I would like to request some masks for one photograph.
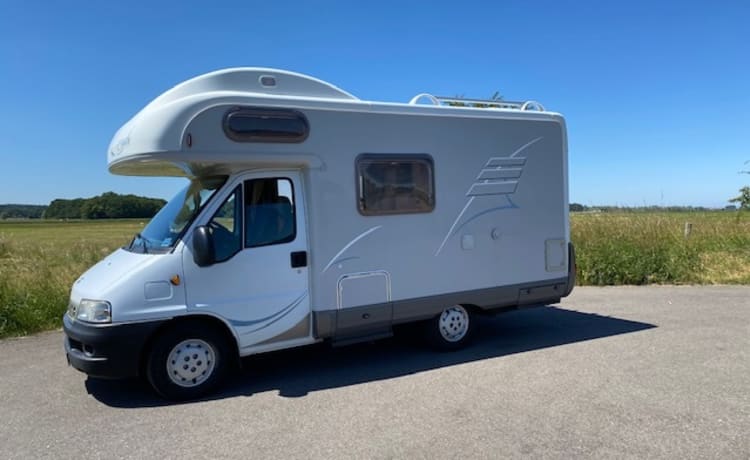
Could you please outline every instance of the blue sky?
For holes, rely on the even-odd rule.
[[[48,203],[51,199],[93,196],[109,190],[168,198],[182,186],[179,179],[117,177],[107,173],[105,153],[110,139],[119,126],[153,98],[183,80],[219,68],[242,66],[276,67],[309,74],[335,84],[362,99],[405,102],[419,92],[487,98],[497,91],[510,100],[534,99],[566,116],[569,132],[571,201],[587,204],[724,206],[741,186],[750,184],[750,175],[738,174],[750,155],[750,1],[693,2],[566,2],[558,1],[434,2],[284,2],[223,1],[219,7],[207,7],[211,2],[45,2],[0,0],[0,203]]]

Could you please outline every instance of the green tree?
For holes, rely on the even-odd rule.
[[[85,201],[84,199],[79,198],[71,200],[63,199],[57,199],[52,201],[44,213],[43,217],[49,219],[77,219],[81,218],[82,207]]]
[[[738,203],[740,210],[750,210],[750,186],[745,186],[740,189],[740,195],[736,197],[729,200],[730,203]],[[746,174],[750,174],[750,170],[743,170],[739,173]],[[743,164],[747,165],[750,164],[750,159]]]
[[[740,195],[736,197],[729,200],[730,203],[738,203],[740,210],[750,210],[750,186],[745,186],[740,189]]]
[[[573,212],[580,212],[585,211],[585,206],[581,205],[583,204],[575,203],[570,203],[569,208],[570,211]]]

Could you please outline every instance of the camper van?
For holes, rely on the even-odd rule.
[[[389,337],[396,325],[420,321],[428,339],[440,349],[458,349],[471,339],[477,315],[557,302],[570,293],[575,282],[574,253],[569,237],[567,143],[564,118],[535,103],[459,99],[420,94],[406,104],[365,101],[326,82],[297,73],[267,68],[235,68],[205,74],[180,84],[156,98],[119,129],[108,149],[108,168],[113,175],[185,177],[185,185],[131,241],[89,269],[73,285],[64,324],[66,357],[71,366],[94,377],[144,376],[161,396],[172,399],[192,399],[214,389],[240,357],[325,341],[340,345]]]

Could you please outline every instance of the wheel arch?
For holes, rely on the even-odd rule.
[[[139,375],[144,377],[149,354],[151,351],[155,340],[167,330],[187,324],[198,324],[204,327],[208,327],[220,333],[226,340],[229,346],[232,357],[231,361],[235,367],[239,365],[240,361],[238,339],[233,329],[222,319],[210,314],[199,313],[197,314],[191,314],[175,317],[165,322],[151,334],[142,349],[139,361]]]
[[[465,308],[469,313],[476,314],[483,314],[487,311],[477,305],[469,303],[459,303],[457,304]]]

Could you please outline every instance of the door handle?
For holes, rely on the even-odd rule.
[[[291,267],[294,268],[307,267],[307,251],[297,251],[291,253]]]

